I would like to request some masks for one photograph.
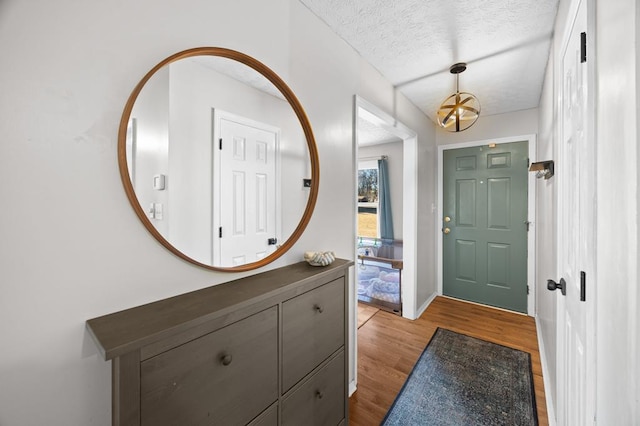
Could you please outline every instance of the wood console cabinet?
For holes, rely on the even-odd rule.
[[[348,425],[348,268],[354,262],[338,259],[328,267],[313,267],[303,262],[89,320],[87,326],[106,360],[112,360],[113,425],[176,426],[219,425]]]

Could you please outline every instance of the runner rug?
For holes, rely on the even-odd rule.
[[[499,345],[444,329],[438,328],[417,362],[383,421],[382,425],[538,425],[530,357],[529,353]]]

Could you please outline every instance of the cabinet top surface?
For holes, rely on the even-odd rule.
[[[337,259],[331,265],[324,267],[315,267],[302,262],[213,286],[88,320],[87,327],[97,344],[103,356],[108,360],[144,346],[187,330],[193,327],[265,299],[287,291],[289,286],[323,278],[334,279],[346,273],[345,269],[354,264],[351,260]]]

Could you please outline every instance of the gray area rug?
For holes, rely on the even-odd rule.
[[[384,425],[534,425],[538,425],[530,357],[528,353],[492,343],[444,329],[438,328],[417,362],[404,385],[382,423]]]

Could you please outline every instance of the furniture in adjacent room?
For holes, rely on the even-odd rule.
[[[346,425],[348,421],[348,269],[354,262],[338,259],[327,267],[315,267],[302,262],[89,320],[87,326],[105,359],[112,361],[113,425],[200,425],[204,424],[299,425]]]
[[[403,267],[402,252],[402,240],[391,240],[364,238],[360,238],[358,250],[358,264],[356,268],[358,301],[402,316],[402,271]]]

